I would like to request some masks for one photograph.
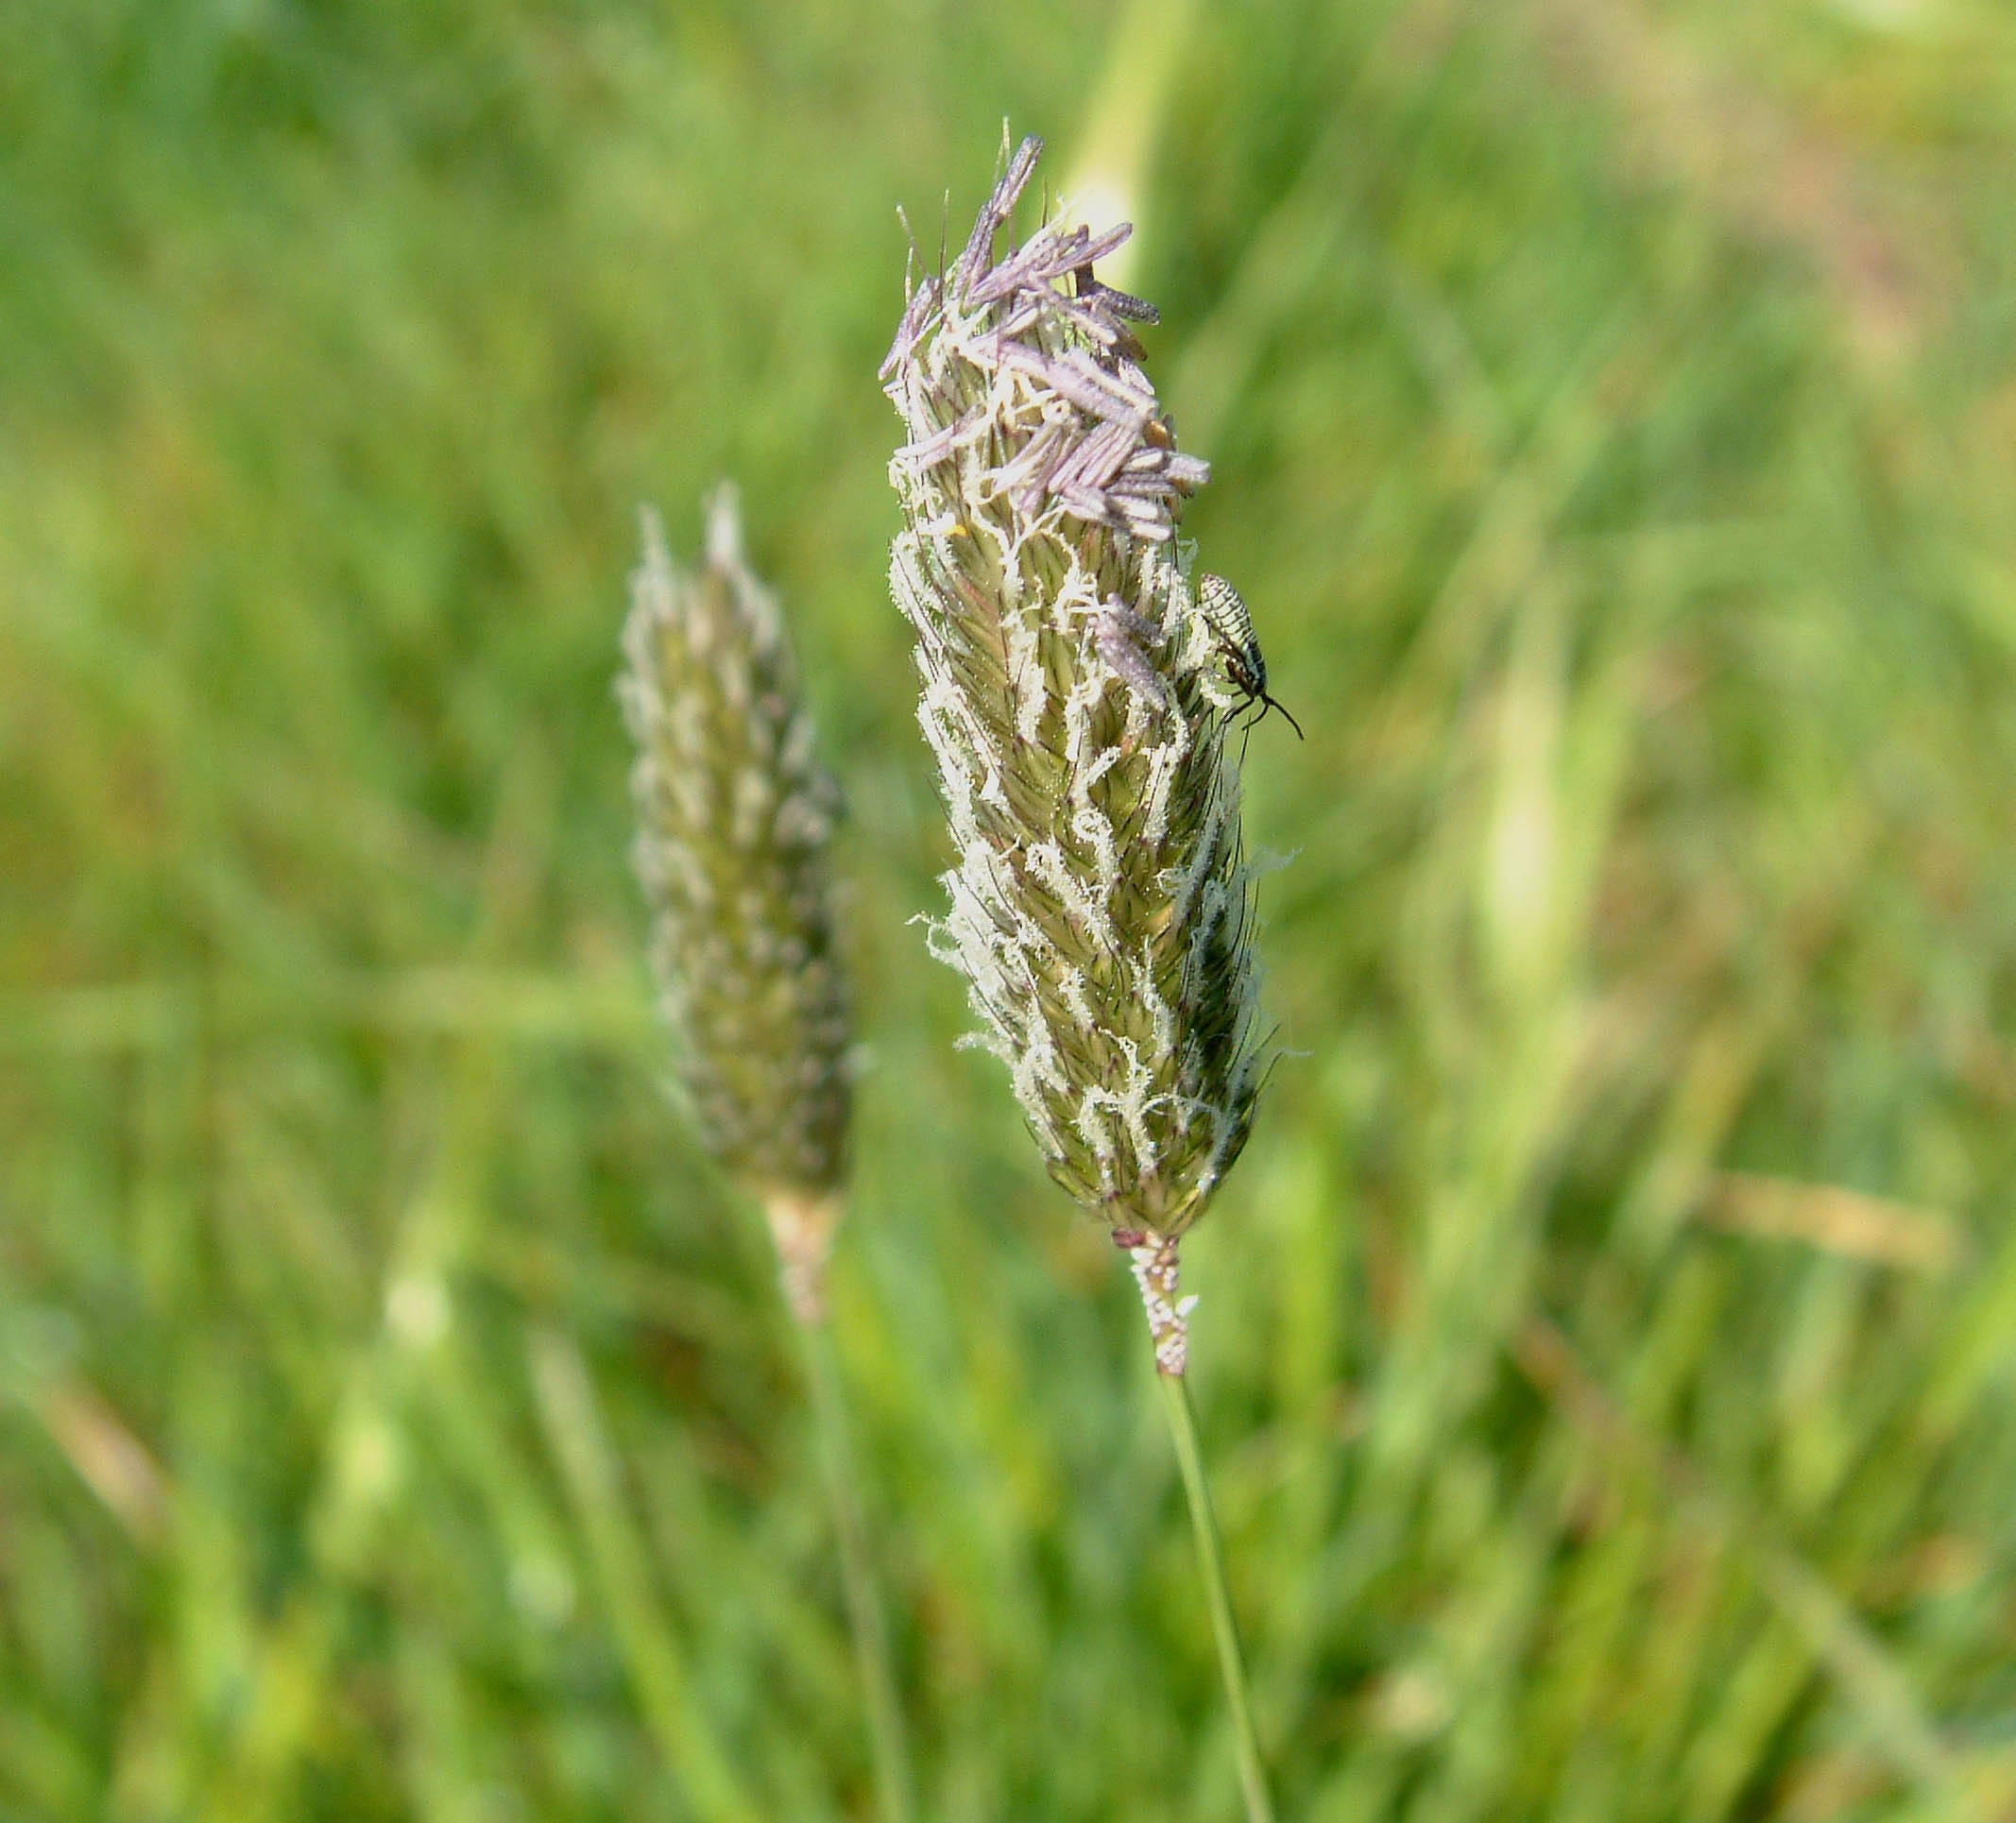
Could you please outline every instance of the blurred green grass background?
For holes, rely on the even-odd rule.
[[[640,500],[694,549],[701,491],[738,479],[757,559],[786,598],[829,755],[849,786],[849,922],[869,1060],[836,1313],[930,1818],[1147,1821],[1232,1814],[1231,1748],[1137,1309],[1108,1248],[1042,1181],[994,1064],[952,1049],[961,994],[909,928],[945,859],[885,567],[895,421],[872,377],[900,306],[900,201],[929,240],[984,194],[1003,119],[1138,179],[1139,288],[1164,308],[1150,356],[1187,442],[1217,467],[1187,526],[1247,595],[1306,746],[1275,721],[1252,737],[1249,838],[1293,861],[1266,881],[1262,946],[1284,1049],[1249,1153],[1191,1248],[1197,1386],[1283,1814],[1323,1820],[2007,1819],[2016,1806],[2016,13],[1989,0],[1363,0],[1351,6],[643,4],[637,0],[86,0],[0,9],[0,1816],[12,1819],[863,1818],[868,1778],[802,1387],[759,1227],[697,1154],[661,1097],[611,673]]]

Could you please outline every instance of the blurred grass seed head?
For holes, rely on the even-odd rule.
[[[1052,1177],[1128,1245],[1168,1251],[1172,1287],[1173,1240],[1198,1218],[1248,1138],[1258,1076],[1251,883],[1242,860],[1238,773],[1224,735],[1240,698],[1194,593],[1195,546],[1175,536],[1185,499],[1208,479],[1208,465],[1180,451],[1142,363],[1134,326],[1157,320],[1150,304],[1099,283],[1092,268],[1128,237],[1125,223],[1098,234],[1059,215],[998,262],[994,250],[1042,149],[1032,137],[1015,152],[950,272],[914,281],[881,378],[908,433],[890,466],[905,523],[893,547],[892,589],[916,634],[922,728],[935,758],[958,861],[944,877],[951,908],[932,928],[932,951],[963,971],[982,1031],[971,1040],[1000,1056]]]
[[[704,1144],[737,1181],[762,1199],[774,1222],[809,1228],[795,1251],[823,1254],[829,1206],[844,1177],[849,1108],[849,1014],[830,900],[829,842],[840,808],[837,787],[813,760],[813,736],[775,599],[746,567],[735,492],[725,486],[709,502],[705,560],[694,573],[674,566],[657,516],[644,514],[642,561],[634,574],[619,695],[639,753],[631,779],[640,826],[633,860],[653,916],[652,960],[676,1049],[677,1075]],[[817,1261],[793,1299],[816,1298]],[[789,1280],[793,1252],[779,1232]]]

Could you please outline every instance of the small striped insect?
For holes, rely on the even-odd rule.
[[[1270,709],[1279,708],[1300,739],[1304,737],[1298,722],[1288,709],[1268,692],[1268,668],[1249,611],[1236,588],[1222,576],[1206,572],[1198,579],[1198,604],[1204,618],[1217,639],[1229,679],[1246,699],[1246,705],[1262,704],[1261,720]]]

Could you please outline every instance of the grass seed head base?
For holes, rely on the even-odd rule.
[[[826,1314],[825,1292],[827,1268],[841,1211],[837,1198],[774,1190],[764,1197],[764,1211],[778,1262],[780,1286],[787,1307],[799,1323],[809,1325],[823,1321]]]
[[[1199,1301],[1195,1294],[1185,1295],[1180,1292],[1178,1245],[1175,1237],[1136,1231],[1120,1231],[1115,1239],[1127,1244],[1130,1265],[1140,1294],[1153,1345],[1158,1372],[1167,1377],[1182,1377],[1187,1367],[1188,1320]]]

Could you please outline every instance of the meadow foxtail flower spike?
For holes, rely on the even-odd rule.
[[[725,486],[709,500],[704,562],[692,573],[673,564],[657,517],[645,513],[643,558],[633,577],[620,697],[639,753],[631,779],[640,826],[633,860],[654,919],[652,960],[676,1048],[678,1076],[703,1142],[730,1174],[760,1199],[770,1218],[788,1300],[800,1319],[815,1319],[845,1167],[849,1105],[849,1014],[834,936],[828,848],[839,804],[835,784],[813,761],[812,731],[776,603],[746,565],[735,493]]]
[[[893,549],[892,588],[916,636],[921,725],[935,758],[957,856],[932,950],[965,973],[982,1044],[1000,1058],[1053,1179],[1106,1224],[1133,1259],[1163,1373],[1182,1374],[1188,1304],[1177,1290],[1177,1241],[1201,1214],[1247,1140],[1258,1078],[1250,879],[1242,860],[1238,775],[1226,730],[1248,698],[1199,599],[1195,548],[1177,535],[1184,501],[1209,478],[1207,464],[1180,451],[1142,363],[1136,327],[1157,320],[1152,305],[1099,282],[1095,265],[1128,237],[1125,224],[1096,233],[1060,214],[1000,258],[996,249],[1042,148],[1032,137],[1014,153],[950,270],[914,280],[881,377],[907,433],[890,466],[905,522]]]

